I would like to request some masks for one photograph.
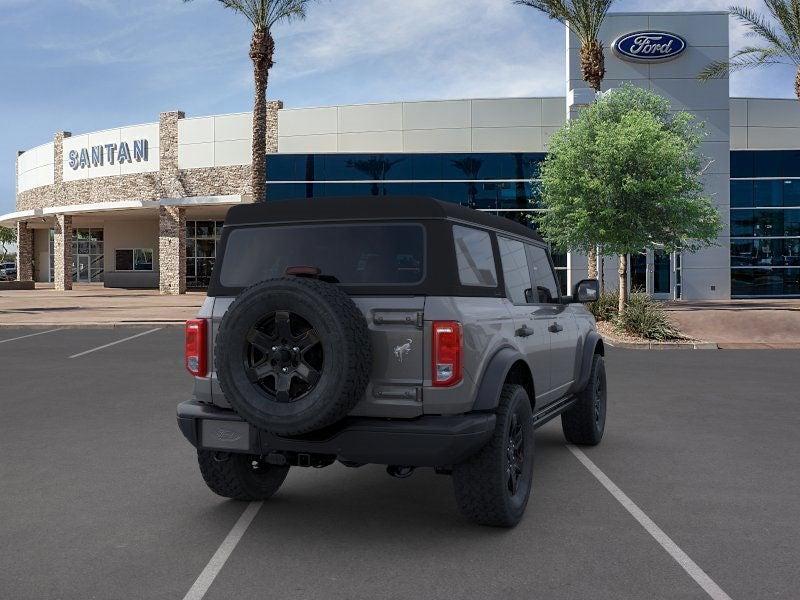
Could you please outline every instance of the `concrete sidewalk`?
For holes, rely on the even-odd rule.
[[[682,332],[693,338],[715,341],[721,348],[731,349],[750,348],[770,348],[775,349],[800,348],[800,300],[738,300],[722,302],[678,302],[665,304],[665,309]]]
[[[42,327],[111,326],[137,324],[181,324],[187,319],[194,317],[205,298],[205,292],[192,292],[179,296],[163,296],[156,290],[136,290],[104,288],[101,284],[76,284],[72,291],[60,292],[42,286],[32,291],[0,291],[0,327],[11,327],[27,326]]]

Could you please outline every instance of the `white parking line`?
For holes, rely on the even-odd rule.
[[[577,447],[568,444],[569,450],[612,495],[667,552],[704,591],[714,600],[732,600],[729,596],[661,529],[616,485]]]
[[[4,340],[0,340],[0,344],[37,336],[62,330],[64,328],[59,328],[57,329],[49,330],[30,334]]]
[[[112,342],[92,349],[69,356],[69,359],[73,359],[79,357],[116,345],[126,341],[134,339],[160,330],[163,328],[156,328],[147,331]]]
[[[244,511],[185,596],[183,600],[201,600],[205,595],[218,574],[241,539],[263,504],[262,500],[249,504]]]

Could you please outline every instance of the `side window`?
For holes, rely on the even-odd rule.
[[[536,301],[539,303],[558,303],[560,298],[559,295],[559,288],[548,257],[546,250],[540,247],[529,245],[525,246],[532,279],[534,280]]]
[[[533,302],[531,276],[526,257],[525,245],[521,242],[498,236],[498,242],[507,295],[510,301],[515,304],[528,304]]]
[[[494,256],[490,236],[487,232],[471,228],[459,226],[453,226],[453,235],[460,281],[462,285],[468,286],[497,287],[497,277]]]

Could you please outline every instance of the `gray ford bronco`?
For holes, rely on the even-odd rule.
[[[227,213],[208,296],[198,316],[186,324],[186,367],[194,377],[194,398],[178,405],[178,425],[197,451],[200,470],[209,488],[221,496],[244,500],[267,499],[278,490],[291,467],[325,467],[338,461],[348,467],[382,463],[393,476],[406,477],[419,466],[452,476],[457,504],[467,518],[486,525],[513,526],[521,520],[532,489],[534,430],[559,414],[569,443],[597,445],[603,436],[606,407],[604,346],[591,315],[580,303],[597,299],[597,281],[585,280],[576,285],[572,296],[562,297],[546,244],[531,229],[510,220],[426,198],[339,198],[235,206]]]

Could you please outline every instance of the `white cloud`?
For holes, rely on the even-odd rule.
[[[292,86],[312,77],[355,69],[362,73],[365,99],[379,99],[392,90],[404,98],[431,97],[523,95],[536,93],[563,94],[563,28],[536,15],[531,10],[500,0],[407,0],[400,2],[385,0],[345,0],[313,6],[307,21],[277,30],[278,49],[274,80],[276,86]]]

